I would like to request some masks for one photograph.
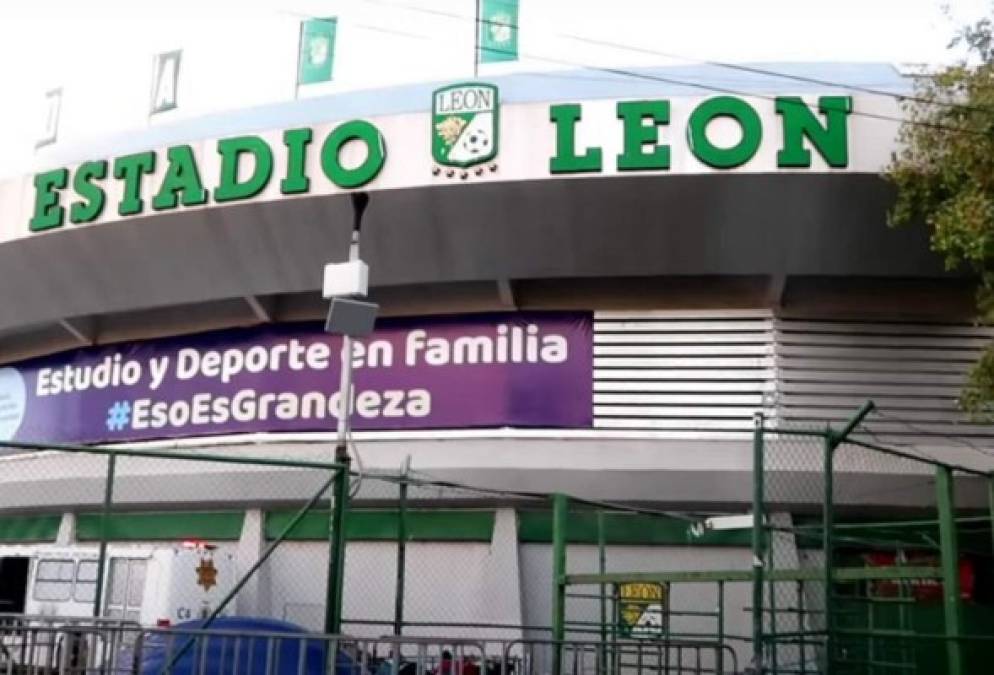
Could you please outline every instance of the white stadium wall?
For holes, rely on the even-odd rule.
[[[444,522],[407,545],[406,617],[412,634],[431,634],[433,621],[501,626],[461,628],[467,636],[540,637],[551,616],[551,542],[527,528],[530,492],[681,511],[743,513],[752,501],[752,437],[757,413],[771,429],[838,424],[871,398],[884,414],[869,418],[860,433],[987,472],[994,427],[967,418],[957,403],[971,365],[994,337],[994,329],[975,324],[971,276],[942,269],[923,227],[889,230],[884,222],[892,190],[880,176],[895,149],[900,109],[895,98],[859,91],[880,78],[894,91],[908,88],[890,67],[847,68],[855,88],[759,80],[719,102],[760,123],[761,135],[743,131],[726,109],[694,132],[690,117],[716,99],[660,82],[639,86],[579,80],[554,92],[526,74],[486,79],[502,96],[492,114],[500,152],[478,165],[439,162],[434,92],[453,82],[316,98],[208,119],[157,123],[141,134],[44,149],[37,170],[0,183],[0,557],[41,554],[54,548],[94,548],[107,471],[106,457],[48,452],[54,442],[166,453],[168,457],[120,457],[115,469],[116,547],[156,548],[184,528],[217,541],[244,572],[273,539],[274,530],[328,478],[326,469],[188,462],[186,453],[327,463],[333,451],[340,344],[322,331],[321,266],[345,259],[354,216],[350,193],[371,195],[359,250],[370,266],[370,297],[381,304],[381,322],[357,351],[353,455],[364,477],[353,498],[361,519],[395,513],[397,485],[376,479],[408,463],[415,476],[481,488],[411,487],[413,510],[492,520],[464,531]],[[309,534],[292,537],[238,596],[236,610],[321,627],[328,555],[327,530],[311,521]],[[353,635],[380,635],[393,611],[397,546],[368,525],[347,545],[344,614]],[[747,541],[693,543],[682,527],[657,540],[646,534],[607,546],[611,570],[750,569]],[[913,470],[873,470],[839,461],[855,490],[840,500],[855,513],[915,512],[935,489]],[[775,517],[786,521],[813,504],[809,489],[821,466],[787,466]],[[726,631],[747,636],[749,599],[744,585],[729,588]],[[597,571],[597,547],[581,537],[569,545],[569,572]],[[115,161],[141,154],[156,166],[137,182],[113,177]],[[804,108],[807,132],[788,131],[777,101]],[[685,584],[671,600],[687,610],[701,606],[704,589]],[[980,508],[988,497],[979,482],[958,492],[962,505]],[[272,175],[244,195],[235,190],[249,181],[268,152]],[[343,127],[365,137],[322,154],[322,146]],[[289,149],[284,133],[309,129],[310,142]],[[792,568],[809,564],[808,553],[788,542]],[[237,137],[256,150],[218,152]],[[726,151],[752,141],[757,145],[733,158]],[[569,619],[591,619],[575,605]],[[693,617],[682,628],[704,630]]]

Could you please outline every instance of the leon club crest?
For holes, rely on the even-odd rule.
[[[438,89],[433,93],[432,126],[432,154],[436,165],[432,171],[436,175],[443,174],[447,177],[469,178],[471,168],[477,176],[484,174],[485,167],[494,172],[498,167],[493,161],[498,154],[499,104],[497,87],[489,84],[475,83],[462,83]]]

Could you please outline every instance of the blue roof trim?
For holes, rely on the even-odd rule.
[[[622,69],[588,69],[522,73],[476,78],[499,85],[503,103],[525,103],[610,98],[693,96],[724,93],[750,95],[777,93],[830,93],[844,91],[848,87],[865,87],[897,94],[910,92],[911,84],[891,64],[869,63],[756,63],[742,66],[782,74],[788,77],[749,72],[715,65],[628,68]],[[37,154],[38,166],[51,166],[120,155],[202,139],[319,124],[332,120],[397,114],[430,110],[432,92],[448,81],[412,84],[373,90],[352,91],[227,111],[165,125],[137,129],[83,143],[49,146]],[[801,77],[837,83],[836,87],[799,81],[790,77]]]

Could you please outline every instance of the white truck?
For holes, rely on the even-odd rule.
[[[204,618],[214,610],[236,582],[234,555],[199,541],[166,546],[108,545],[101,616],[135,622],[145,626],[170,625],[193,619]],[[92,617],[97,584],[98,548],[91,546],[65,547],[42,545],[27,546],[0,546],[0,613],[69,618]]]

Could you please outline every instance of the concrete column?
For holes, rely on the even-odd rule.
[[[76,518],[74,513],[70,512],[65,512],[62,516],[56,538],[55,544],[58,546],[70,546],[74,544],[76,540]]]
[[[490,622],[521,626],[524,619],[521,598],[521,580],[517,528],[517,516],[514,509],[502,508],[496,511],[495,524],[490,549],[490,554],[481,578],[482,582],[480,592],[482,615]],[[515,640],[524,638],[521,629],[493,631],[493,635],[509,640]]]
[[[240,578],[259,558],[265,546],[264,515],[260,509],[250,509],[246,511],[241,534],[236,551],[236,571]],[[236,612],[242,616],[271,616],[271,592],[270,569],[268,564],[262,566],[244,586],[236,599]]]

